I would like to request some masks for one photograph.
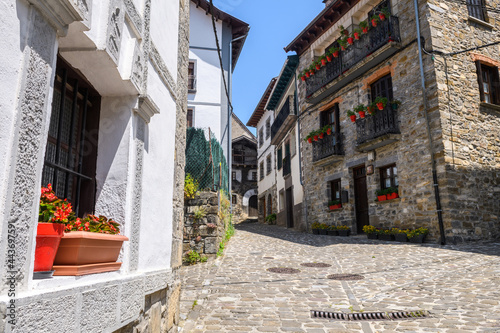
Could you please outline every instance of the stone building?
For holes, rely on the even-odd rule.
[[[263,94],[256,108],[247,123],[248,126],[257,128],[257,138],[258,142],[257,149],[258,177],[258,221],[263,224],[267,216],[277,212],[276,183],[276,173],[274,170],[274,165],[271,161],[267,165],[267,160],[273,158],[275,148],[271,143],[271,125],[274,120],[274,112],[264,109],[276,83],[277,79],[273,78],[268,85]],[[268,170],[265,169],[265,164]]]
[[[184,162],[187,102],[189,17],[189,0],[122,0],[3,1],[0,24],[4,33],[0,43],[2,53],[0,89],[0,111],[3,120],[0,124],[0,258],[0,332],[177,332],[180,286],[179,271],[182,249]],[[122,247],[119,260],[123,263],[119,271],[81,276],[59,276],[38,280],[33,279],[34,260],[40,195],[40,187],[52,183],[58,197],[69,199],[79,217],[89,213],[103,214],[121,223],[121,232],[130,239]]]
[[[265,109],[273,112],[273,121],[271,125],[271,140],[270,144],[274,147],[273,158],[276,162],[275,172],[276,176],[277,216],[276,224],[288,227],[303,230],[307,229],[302,214],[303,191],[299,144],[299,122],[297,118],[297,109],[296,88],[297,84],[295,72],[299,62],[299,57],[294,55],[287,58],[279,75],[265,107]]]
[[[411,228],[425,227],[430,229],[429,240],[442,243],[495,238],[500,237],[500,142],[498,138],[500,127],[500,98],[498,73],[499,61],[498,31],[500,24],[497,1],[419,1],[415,13],[415,1],[381,1],[362,0],[353,2],[325,1],[325,8],[284,50],[297,52],[300,58],[297,74],[301,73],[332,47],[339,47],[340,27],[344,26],[350,36],[359,31],[361,22],[366,21],[370,28],[336,57],[298,84],[301,137],[326,125],[332,126],[332,134],[325,139],[301,144],[305,189],[305,214],[308,225],[316,221],[350,226],[354,233],[361,233],[364,226]],[[368,105],[378,97],[401,101],[396,111],[389,103],[375,114],[351,121],[346,112],[361,104]],[[375,190],[393,187],[398,188],[399,198],[377,202]],[[327,202],[338,198],[342,203],[342,209],[329,211]],[[376,28],[371,23],[373,15],[379,18]],[[385,13],[385,20],[380,19],[379,13]]]
[[[235,222],[243,221],[249,217],[258,217],[257,184],[257,139],[240,120],[233,112],[232,117],[232,172],[231,176],[232,182],[232,209]]]

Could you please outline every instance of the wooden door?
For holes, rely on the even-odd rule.
[[[364,225],[369,225],[368,199],[367,193],[366,176],[366,170],[365,166],[361,166],[353,169],[354,182],[355,200],[355,205],[357,228],[357,233],[361,233]]]
[[[286,215],[287,223],[287,227],[289,228],[293,228],[294,225],[293,220],[293,195],[292,188],[290,188],[286,190],[286,207],[287,217]]]
[[[258,215],[258,200],[256,195],[254,195],[249,198],[249,204],[248,213],[249,217],[257,217]]]

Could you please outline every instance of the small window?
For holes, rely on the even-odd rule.
[[[260,164],[260,180],[263,180],[264,178],[264,164],[262,161]]]
[[[259,138],[259,147],[262,147],[263,143],[264,143],[263,128],[261,127],[258,134]]]
[[[269,117],[266,122],[266,139],[268,139],[270,137],[271,133],[271,117]]]
[[[398,180],[397,169],[396,165],[392,165],[386,167],[380,168],[380,172],[381,186],[382,189],[386,189],[392,187],[398,187]]]
[[[377,80],[377,81],[371,84],[371,95],[372,103],[378,97],[386,97],[389,101],[393,100],[393,96],[392,81],[391,75],[387,75]],[[390,103],[387,103],[387,106],[390,107]]]
[[[266,159],[267,173],[266,173],[267,175],[271,173],[272,167],[272,161],[271,154],[269,154]]]
[[[195,65],[194,61],[190,61],[189,63],[188,70],[188,90],[189,92],[193,92],[196,91],[196,82],[195,69]]]
[[[281,170],[282,166],[283,158],[282,154],[282,150],[281,145],[277,152],[277,169],[280,170]]]
[[[233,204],[237,204],[237,195],[233,194],[232,197],[232,202]]]
[[[236,172],[234,171],[232,171],[232,180],[236,180]]]
[[[483,21],[486,21],[486,17],[484,1],[482,0],[466,0],[468,11],[469,16],[470,16]]]
[[[330,200],[341,200],[341,180],[339,179],[335,179],[337,180],[330,181]]]
[[[193,127],[193,109],[188,109],[187,112],[187,127],[190,128],[188,127]]]
[[[476,65],[480,95],[481,102],[492,104],[500,105],[500,89],[499,72],[497,67],[491,66],[486,65],[476,60]]]
[[[252,172],[252,181],[257,181],[257,172],[253,171]]]

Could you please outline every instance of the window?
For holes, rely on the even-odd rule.
[[[280,170],[281,170],[282,166],[283,158],[282,154],[282,150],[281,145],[277,152],[277,169]]]
[[[96,180],[95,181],[99,124],[100,110],[100,95],[78,74],[59,57],[57,62],[52,105],[52,109],[46,148],[42,178],[42,186],[46,186],[51,183],[57,197],[69,199],[77,216],[82,217],[85,213],[94,214]]]
[[[252,171],[252,181],[257,181],[257,172],[256,171]]]
[[[483,0],[466,0],[468,11],[469,16],[470,16],[483,21],[486,21],[486,17],[485,8]]]
[[[233,204],[237,204],[237,197],[234,193],[232,196],[232,202]]]
[[[337,180],[330,181],[330,192],[331,190],[330,196],[330,200],[341,200],[341,180],[339,179],[335,179]]]
[[[232,171],[232,180],[236,180],[236,172],[234,171]]]
[[[195,63],[194,61],[190,61],[189,63],[188,70],[188,91],[191,92],[196,91],[196,84],[195,67]]]
[[[187,112],[187,127],[190,128],[188,127],[193,127],[193,109],[188,109]]]
[[[499,72],[497,67],[485,65],[479,61],[476,61],[476,65],[478,81],[480,93],[480,98],[482,102],[493,104],[500,105],[500,87]]]
[[[320,129],[326,126],[330,126],[332,132],[331,136],[326,139],[331,140],[334,147],[339,141],[340,128],[339,115],[339,105],[337,102],[333,107],[327,110],[320,113]]]
[[[244,146],[240,145],[233,145],[233,163],[236,164],[245,164],[245,153]]]
[[[376,97],[386,97],[389,101],[393,100],[392,81],[390,74],[385,76],[372,83],[371,88],[371,96],[372,102],[375,101]],[[390,107],[390,103],[388,103],[386,107]]]
[[[261,127],[258,134],[259,138],[259,147],[262,147],[263,143],[264,143],[263,128]]]
[[[264,178],[264,164],[262,161],[260,164],[260,180],[263,180]]]
[[[272,167],[272,163],[271,154],[269,154],[266,159],[267,173],[266,173],[267,175],[271,173]]]
[[[271,133],[271,125],[270,120],[271,122],[271,117],[269,117],[266,121],[266,139],[268,139],[270,137]]]
[[[398,187],[398,184],[397,169],[396,165],[393,165],[381,168],[380,169],[381,187],[382,189],[386,189],[390,187]]]

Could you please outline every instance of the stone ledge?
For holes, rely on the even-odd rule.
[[[385,146],[400,140],[401,138],[401,134],[387,134],[383,135],[363,143],[356,146],[356,151],[366,152]]]
[[[489,111],[499,112],[500,114],[500,105],[491,104],[489,103],[481,102],[480,105],[480,112],[482,107],[483,108],[487,109]]]
[[[324,166],[340,162],[344,160],[344,155],[330,155],[330,156],[323,158],[313,162],[313,165],[318,166]]]
[[[468,16],[467,20],[471,22],[473,22],[481,25],[492,30],[496,27],[495,26],[487,22],[476,18],[471,16]]]

